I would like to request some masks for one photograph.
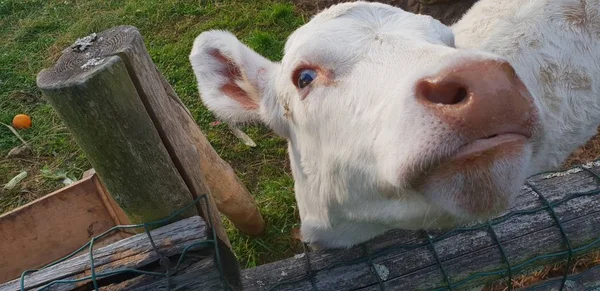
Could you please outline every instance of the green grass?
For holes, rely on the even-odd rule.
[[[60,56],[62,50],[78,38],[116,26],[126,24],[135,26],[141,31],[150,54],[154,61],[189,109],[217,152],[231,164],[255,198],[267,223],[268,233],[262,238],[250,238],[238,232],[224,219],[233,248],[243,267],[249,267],[288,257],[298,251],[299,247],[290,234],[292,227],[297,226],[298,220],[293,192],[293,180],[290,175],[284,140],[276,136],[263,126],[257,125],[243,128],[258,144],[256,148],[246,147],[222,125],[210,126],[215,117],[203,107],[199,98],[194,76],[188,62],[188,55],[194,38],[203,31],[211,29],[229,30],[251,47],[272,60],[280,60],[285,40],[291,31],[305,22],[301,14],[290,2],[276,1],[189,1],[164,0],[114,1],[94,0],[68,1],[44,0],[0,0],[0,96],[0,122],[9,124],[17,113],[27,113],[33,118],[33,127],[19,132],[33,147],[34,153],[31,157],[19,159],[4,158],[8,152],[21,143],[6,127],[0,125],[0,186],[22,171],[28,171],[28,177],[15,189],[8,191],[0,189],[0,213],[8,211],[62,187],[61,180],[52,179],[43,174],[42,169],[52,172],[63,172],[78,178],[91,166],[59,118],[37,89],[35,83],[37,73],[44,68],[50,67]]]

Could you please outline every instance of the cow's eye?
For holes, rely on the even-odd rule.
[[[308,85],[316,78],[317,74],[315,70],[309,69],[303,69],[298,75],[297,84],[298,88],[302,89]]]

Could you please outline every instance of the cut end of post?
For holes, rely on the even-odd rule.
[[[91,74],[99,67],[106,64],[110,57],[116,57],[119,51],[126,47],[132,38],[141,37],[141,35],[136,27],[127,25],[115,27],[99,33],[93,33],[89,35],[78,39],[71,45],[62,51],[62,55],[52,68],[42,70],[38,75],[37,80],[37,86],[41,88],[59,88],[67,84],[71,84],[74,82],[81,82],[86,74]]]

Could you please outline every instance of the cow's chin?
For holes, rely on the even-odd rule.
[[[430,169],[416,185],[418,191],[424,195],[429,202],[451,214],[458,221],[467,222],[488,219],[499,214],[511,206],[522,185],[526,178],[531,152],[531,145],[525,140],[517,139],[483,151],[456,155]]]

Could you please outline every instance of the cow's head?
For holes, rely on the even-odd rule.
[[[262,121],[288,140],[302,222],[302,233],[305,240],[336,246],[352,244],[371,237],[371,233],[358,238],[335,234],[336,238],[328,238],[327,230],[346,223],[385,225],[413,228],[442,225],[454,219],[431,219],[443,216],[460,220],[488,217],[507,207],[529,173],[528,166],[536,148],[537,114],[530,95],[511,66],[499,57],[487,53],[454,49],[452,30],[428,16],[414,14],[383,4],[357,2],[336,5],[320,13],[290,36],[285,47],[285,55],[280,63],[269,61],[244,45],[228,32],[218,31],[204,32],[195,40],[190,58],[204,104],[218,117],[229,122]]]

